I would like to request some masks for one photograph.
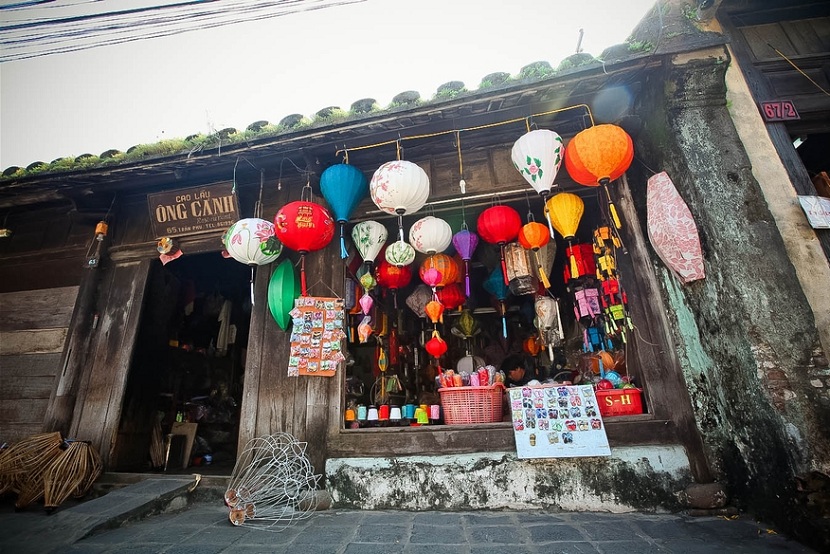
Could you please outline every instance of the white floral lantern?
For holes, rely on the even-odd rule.
[[[398,215],[399,240],[404,241],[402,216],[408,214],[415,213],[423,207],[429,195],[429,179],[425,171],[416,164],[405,160],[395,160],[383,164],[375,171],[369,185],[370,196],[377,207],[386,213]]]
[[[282,250],[282,245],[275,237],[274,225],[270,222],[259,218],[246,218],[236,222],[228,229],[223,238],[225,248],[230,255],[236,260],[247,265],[264,265],[272,262],[278,258]]]
[[[449,224],[442,219],[432,216],[427,216],[414,223],[409,232],[409,241],[416,251],[429,255],[444,252],[449,246],[452,240],[452,230]]]
[[[394,266],[401,267],[409,265],[414,262],[416,255],[414,248],[409,244],[401,240],[392,243],[388,246],[385,252],[386,261]]]
[[[356,247],[364,262],[369,264],[373,263],[388,238],[388,232],[385,226],[378,222],[369,220],[357,223],[352,230],[352,238]]]

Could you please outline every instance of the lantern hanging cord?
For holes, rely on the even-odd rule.
[[[350,151],[362,150],[386,146],[392,144],[396,144],[396,151],[400,161],[402,152],[401,142],[407,140],[417,140],[452,134],[458,135],[462,132],[478,131],[495,127],[523,122],[529,128],[529,122],[531,118],[545,116],[576,109],[585,109],[591,122],[591,126],[595,125],[594,119],[590,107],[586,104],[575,105],[548,111],[533,114],[529,116],[465,128],[449,130],[417,135],[405,136],[400,136],[395,139],[349,148]],[[345,148],[336,151],[335,156],[345,152]]]
[[[455,134],[456,140],[457,152],[459,163],[459,175],[462,180],[463,178],[463,165],[461,148],[460,139],[460,131],[456,129]]]
[[[782,58],[786,61],[799,73],[807,79],[822,92],[826,95],[830,97],[830,93],[822,87],[799,67],[795,63],[779,50],[767,42],[767,45],[774,51]]]
[[[261,218],[262,210],[262,199],[265,177],[265,170],[261,168],[260,173],[260,187],[259,192],[258,199],[255,204],[254,209],[254,218]]]

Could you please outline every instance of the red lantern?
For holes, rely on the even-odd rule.
[[[516,239],[522,225],[520,215],[515,209],[502,205],[497,205],[484,210],[478,218],[477,231],[481,238],[487,243],[500,245],[502,271],[506,284],[508,283],[504,249],[505,244]]]
[[[391,291],[393,295],[394,303],[394,307],[397,308],[397,299],[396,294],[397,290],[405,287],[412,281],[413,272],[410,266],[396,266],[389,263],[384,257],[375,270],[378,285]]]
[[[422,263],[419,269],[419,275],[425,283],[424,276],[425,272],[430,269],[436,269],[440,274],[440,278],[433,286],[439,288],[458,281],[460,277],[459,269],[457,263],[451,256],[444,254],[433,254],[425,259]]]
[[[550,288],[550,283],[540,259],[539,254],[540,249],[548,244],[551,237],[549,229],[545,225],[531,221],[523,226],[519,232],[518,238],[520,243],[525,249],[533,251],[536,259],[539,277],[545,289]]]
[[[573,181],[586,186],[603,186],[608,201],[610,212],[615,226],[618,230],[622,226],[607,189],[607,185],[622,176],[632,163],[634,152],[632,139],[621,127],[610,124],[602,124],[585,129],[573,137],[566,147],[564,158],[566,168]]]
[[[466,299],[461,283],[450,283],[437,292],[438,299],[445,308],[452,310],[457,308],[463,305]]]
[[[279,210],[274,218],[275,235],[283,245],[301,254],[301,275],[302,295],[307,296],[306,280],[304,263],[305,255],[309,252],[321,249],[330,243],[334,235],[334,221],[329,212],[321,205],[308,201],[301,200],[288,203]]]
[[[425,348],[428,353],[437,359],[447,352],[448,347],[446,342],[442,339],[437,331],[433,331],[432,338],[425,343]]]

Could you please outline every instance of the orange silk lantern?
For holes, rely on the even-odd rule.
[[[439,321],[443,322],[442,315],[443,317],[444,308],[443,304],[437,300],[432,300],[426,304],[425,308],[425,312],[428,317],[433,324],[437,324]]]
[[[430,269],[436,269],[440,274],[440,280],[431,286],[439,288],[458,281],[460,277],[460,273],[457,263],[451,256],[444,254],[434,254],[427,257],[421,264],[419,271],[419,275],[423,281],[425,272]]]
[[[569,174],[577,183],[587,186],[602,186],[605,192],[612,220],[617,229],[621,228],[620,220],[607,188],[607,184],[623,175],[633,161],[634,152],[632,139],[621,127],[611,124],[602,124],[585,129],[573,137],[566,147],[564,158],[566,168]]]
[[[532,221],[523,226],[519,232],[518,239],[520,243],[525,249],[533,251],[536,261],[540,280],[545,288],[550,288],[551,285],[542,264],[539,253],[540,248],[546,246],[551,238],[550,231],[545,225]]]
[[[533,336],[526,339],[523,343],[523,348],[526,353],[534,357],[538,355],[541,350],[541,346],[539,341],[537,337]]]

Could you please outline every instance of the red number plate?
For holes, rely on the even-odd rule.
[[[799,120],[800,117],[792,101],[786,100],[779,100],[777,101],[769,101],[761,103],[761,110],[765,120],[768,121],[776,121]]]

